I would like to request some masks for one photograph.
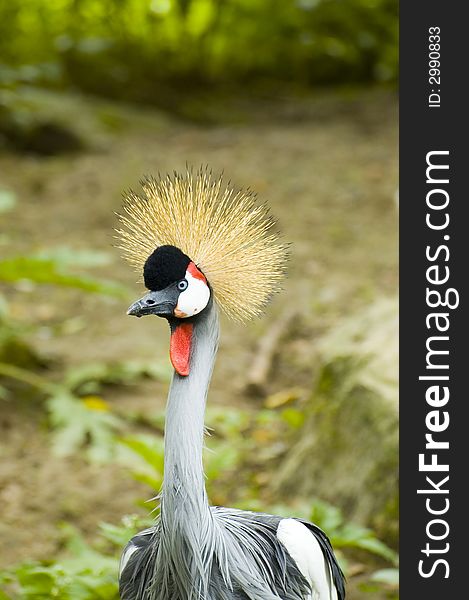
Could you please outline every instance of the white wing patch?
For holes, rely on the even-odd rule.
[[[300,571],[312,588],[312,594],[305,598],[305,600],[337,600],[337,591],[332,581],[332,574],[318,542],[312,532],[304,525],[300,522],[294,519],[282,519],[279,524],[277,531],[277,537],[284,546],[295,562]]]
[[[148,535],[153,533],[155,529],[154,527],[150,527],[136,534],[124,549],[123,553],[120,560],[119,571],[119,579],[125,567],[128,563],[131,557],[140,547],[132,542],[138,537],[144,537]]]
[[[210,290],[206,283],[200,279],[193,277],[188,270],[186,271],[185,278],[188,283],[187,289],[180,293],[177,306],[174,313],[177,317],[182,318],[190,317],[201,312],[208,304],[210,297]]]
[[[131,557],[138,549],[138,547],[132,544],[129,544],[125,549],[123,553],[120,561],[119,570],[119,578],[124,570],[124,569]]]

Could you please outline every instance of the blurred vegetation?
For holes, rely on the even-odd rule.
[[[11,316],[9,304],[0,291],[0,399],[7,400],[21,393],[21,388],[25,386],[32,388],[38,398],[45,399],[51,423],[59,433],[54,444],[64,453],[76,447],[86,439],[91,443],[91,450],[95,452],[95,458],[102,455],[104,448],[110,444],[109,433],[117,424],[116,419],[98,410],[88,394],[96,388],[89,388],[90,373],[84,368],[66,370],[61,381],[57,382],[48,370],[46,358],[40,355],[28,339],[38,326],[16,320]],[[97,293],[112,297],[127,297],[127,289],[113,282],[74,272],[74,267],[90,267],[106,263],[108,257],[102,253],[90,252],[75,252],[63,247],[32,255],[23,255],[0,259],[0,283],[16,284],[65,286],[90,293]],[[99,372],[99,365],[93,365],[94,381],[104,380],[120,382],[124,377],[119,375],[127,369],[125,365],[107,366]],[[0,213],[14,209],[16,204],[15,196],[6,190],[0,190]],[[130,379],[130,374],[126,371],[125,380]]]
[[[24,600],[45,600],[51,598],[59,598],[63,600],[119,600],[117,576],[120,553],[126,542],[141,529],[151,526],[151,519],[130,515],[122,519],[119,525],[101,523],[99,540],[92,546],[85,541],[77,530],[64,524],[62,528],[66,549],[62,557],[54,561],[26,562],[14,568],[0,572],[0,600],[10,600],[20,598]],[[377,570],[362,587],[363,591],[373,592],[386,590],[388,599],[397,598],[397,569],[390,568]],[[363,545],[376,546],[376,555],[387,550],[368,530],[350,525],[344,531],[349,537],[344,545],[359,548]],[[327,518],[337,513],[332,506],[321,504],[320,508],[326,519],[324,523],[317,520],[317,505],[313,505],[309,518],[313,516],[321,527],[327,524]],[[337,529],[339,538],[332,536],[331,540],[336,549],[341,547],[341,530]]]
[[[13,0],[0,3],[0,147],[41,155],[56,155],[84,150],[86,143],[70,123],[65,123],[57,114],[44,116],[34,99],[34,91],[46,88],[57,91],[82,92],[115,100],[158,106],[185,119],[206,123],[237,113],[234,103],[252,95],[271,98],[283,93],[286,86],[291,90],[323,85],[395,84],[397,80],[398,50],[398,0],[297,0],[290,2],[274,0]],[[207,99],[212,105],[216,97],[221,106],[215,113],[206,109]]]
[[[204,90],[207,86],[288,81],[306,85],[387,82],[396,82],[397,75],[398,0],[297,0],[290,2],[274,0],[12,0],[0,4],[0,84],[11,86],[17,83],[49,85],[57,87],[67,86],[109,97],[158,104],[165,103],[168,89],[186,94],[192,89]]]
[[[140,530],[151,526],[153,519],[140,517],[136,515],[125,516],[119,525],[101,524],[99,538],[94,545],[89,545],[75,528],[65,524],[61,525],[65,544],[65,551],[61,557],[56,560],[37,562],[25,562],[11,569],[0,572],[0,600],[44,600],[57,597],[63,600],[119,600],[117,577],[120,554],[127,541]],[[326,529],[331,520],[336,520],[336,528],[331,535],[331,540],[336,550],[342,547],[351,548],[365,548],[373,554],[391,556],[391,562],[395,564],[395,557],[370,531],[352,524],[343,525],[342,518],[332,506],[322,503],[312,505],[305,518],[313,519],[321,527]],[[388,598],[395,599],[398,584],[397,569],[392,567],[375,571],[362,587],[363,591],[373,592],[386,590]]]
[[[144,517],[135,514],[124,516],[119,524],[101,523],[99,534],[93,545],[88,544],[76,529],[65,523],[61,525],[64,550],[58,557],[43,561],[27,561],[17,566],[0,572],[0,600],[59,598],[63,600],[118,600],[117,574],[120,555],[126,542],[140,530],[151,526],[159,508],[155,505],[151,513]],[[285,422],[278,413],[263,410],[255,414],[239,409],[215,409],[208,412],[208,422],[217,424],[216,433],[209,441],[205,458],[209,495],[220,500],[219,491],[235,489],[236,507],[265,510],[291,517],[292,507],[287,505],[256,506],[256,474],[258,470],[253,462],[253,438],[258,439],[267,422],[275,435],[285,428]],[[389,567],[377,570],[368,577],[363,589],[371,591],[387,590],[390,598],[396,598],[397,554],[378,539],[371,530],[345,520],[340,509],[318,499],[293,506],[296,516],[311,520],[328,533],[342,567],[347,574],[362,569],[360,561],[366,553]],[[130,449],[131,453],[121,459],[128,465],[131,476],[148,484],[150,494],[161,487],[163,475],[163,441],[161,433],[129,438],[113,437],[113,443]],[[156,429],[164,423],[164,414],[153,415],[153,422]],[[262,453],[266,445],[255,448]],[[238,473],[243,473],[241,486]],[[236,479],[236,489],[232,484]]]

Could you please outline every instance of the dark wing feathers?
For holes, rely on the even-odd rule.
[[[158,546],[159,529],[156,526],[136,534],[130,541],[125,548],[122,557],[125,557],[127,551],[131,551],[135,548],[127,562],[123,567],[119,577],[119,592],[121,600],[135,600],[145,597],[145,591],[150,588],[153,576],[154,568],[154,563]]]

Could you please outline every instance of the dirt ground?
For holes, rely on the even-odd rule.
[[[276,297],[265,318],[245,327],[222,320],[222,340],[209,399],[211,404],[252,406],[242,389],[256,349],[256,341],[287,306],[295,306],[299,313],[296,336],[286,342],[268,386],[271,393],[290,385],[308,386],[314,366],[314,339],[342,316],[378,295],[395,293],[397,286],[397,214],[395,202],[397,183],[397,104],[394,92],[374,91],[251,100],[216,109],[217,118],[209,125],[180,120],[156,111],[118,106],[85,98],[63,97],[48,100],[49,110],[71,122],[86,140],[88,149],[76,155],[48,158],[4,153],[0,155],[0,187],[12,190],[18,199],[18,209],[3,217],[0,254],[11,255],[66,245],[75,250],[89,249],[109,252],[113,262],[91,272],[127,284],[138,298],[142,291],[135,273],[122,261],[113,245],[114,212],[119,210],[123,190],[137,187],[142,174],[184,170],[186,165],[208,164],[240,187],[250,187],[269,203],[286,240],[292,242],[292,255],[284,292]],[[4,567],[24,559],[39,559],[55,554],[62,543],[57,523],[71,521],[91,540],[100,521],[116,522],[122,515],[136,510],[136,499],[147,496],[147,488],[131,480],[121,467],[90,465],[79,455],[64,460],[51,454],[43,411],[29,401],[1,402],[0,431],[0,503],[2,507],[0,565]],[[167,360],[168,331],[158,319],[146,324],[125,316],[127,302],[51,287],[20,285],[6,291],[14,317],[42,324],[33,342],[59,366],[104,360],[143,359]],[[148,413],[164,406],[164,383],[146,382],[141,385],[107,392],[106,400],[115,406],[135,406]],[[65,323],[59,335],[50,334],[57,323]]]

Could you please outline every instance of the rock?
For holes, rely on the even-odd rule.
[[[398,506],[398,299],[379,299],[360,313],[346,318],[319,343],[320,363],[313,389],[306,408],[307,416],[298,438],[284,459],[275,482],[275,493],[288,497],[321,498],[341,508],[348,519],[371,527],[390,544],[396,545],[398,532],[397,512]]]

